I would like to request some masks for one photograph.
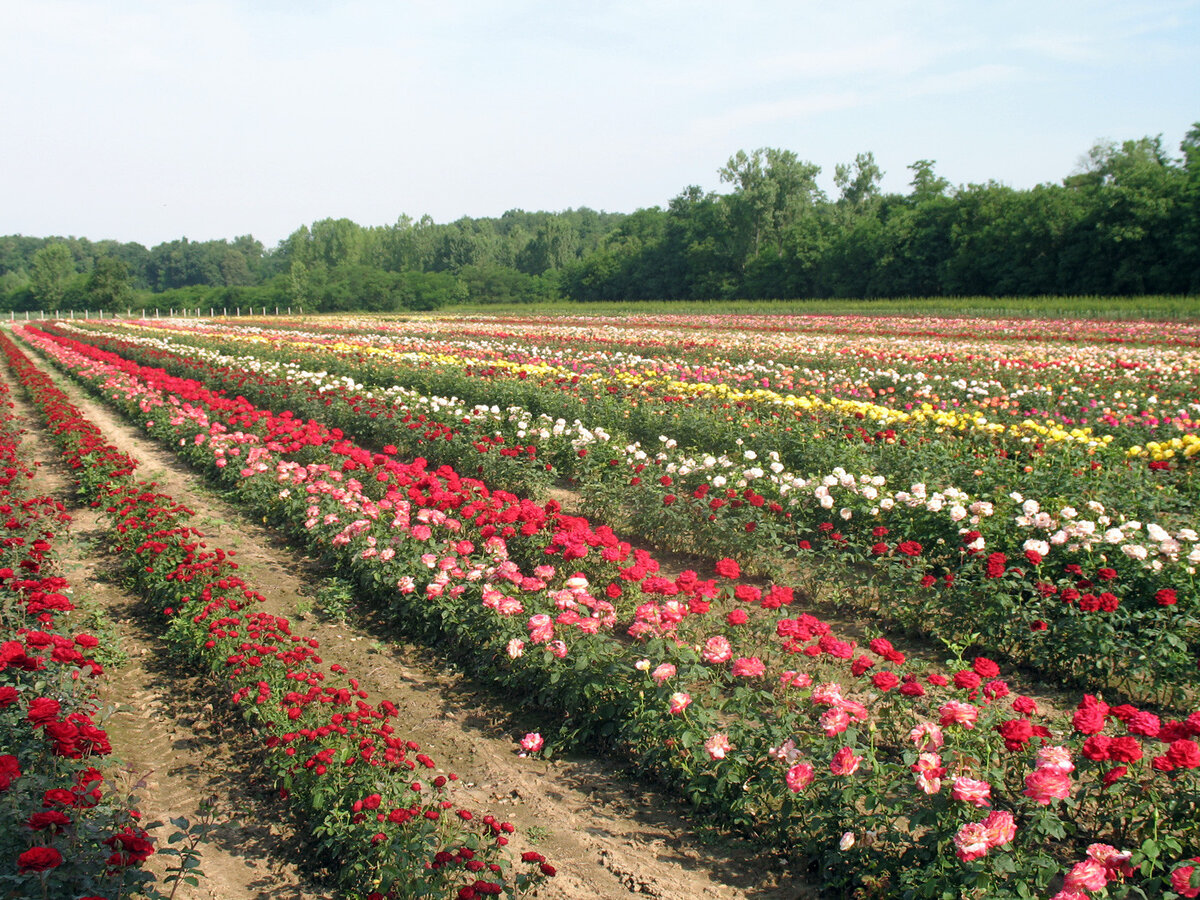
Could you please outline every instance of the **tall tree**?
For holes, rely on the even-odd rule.
[[[853,164],[839,164],[835,166],[835,182],[841,193],[840,203],[853,209],[859,208],[880,195],[880,183],[884,174],[878,165],[872,152],[858,153]]]
[[[719,171],[721,182],[734,184],[734,193],[726,199],[732,212],[731,219],[740,245],[742,266],[769,247],[777,253],[781,252],[783,233],[824,196],[815,182],[821,168],[812,163],[800,160],[794,152],[772,148],[761,148],[749,154],[739,150]]]
[[[60,307],[69,281],[76,271],[74,258],[68,246],[61,242],[53,242],[34,253],[31,274],[31,290],[35,299],[46,309],[56,309]]]
[[[910,164],[907,168],[914,173],[910,182],[911,192],[909,196],[912,203],[920,203],[931,199],[945,196],[950,184],[948,180],[934,173],[935,160],[922,159]]]
[[[92,271],[87,278],[86,287],[87,300],[90,305],[107,310],[116,310],[128,305],[132,298],[133,293],[129,282],[128,267],[124,261],[111,256],[105,256],[97,259]]]

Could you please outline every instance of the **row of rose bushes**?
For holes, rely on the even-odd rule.
[[[213,675],[228,700],[240,713],[261,747],[261,762],[306,823],[320,858],[357,897],[454,897],[515,896],[555,872],[539,853],[527,852],[515,868],[505,848],[514,829],[511,824],[453,803],[454,774],[443,774],[419,746],[396,733],[396,707],[388,701],[372,703],[356,678],[339,665],[323,666],[317,640],[294,634],[287,619],[254,611],[262,595],[237,574],[232,554],[208,545],[189,521],[193,513],[150,483],[132,481],[133,461],[105,442],[102,435],[13,343],[0,337],[0,349],[45,419],[88,499],[104,507],[111,524],[109,538],[130,584],[154,608],[168,639]]]
[[[545,318],[537,327],[484,326],[447,319],[435,323],[407,322],[398,327],[375,319],[348,329],[325,321],[277,322],[262,326],[186,322],[187,330],[223,331],[255,337],[333,345],[343,352],[369,352],[416,361],[430,358],[480,370],[493,368],[526,378],[566,377],[584,394],[599,387],[609,394],[635,390],[642,395],[681,393],[701,396],[715,391],[761,400],[784,399],[906,422],[935,419],[950,427],[979,428],[986,417],[985,431],[1038,433],[1065,432],[1054,439],[1113,438],[1123,447],[1196,432],[1200,409],[1188,387],[1200,364],[1200,355],[1161,347],[1113,348],[1100,345],[1070,347],[1052,342],[1026,349],[980,337],[965,346],[938,338],[915,340],[884,333],[853,341],[813,335],[783,337],[769,350],[714,322],[711,333],[701,336],[660,331],[657,341],[635,328],[609,328],[606,334],[557,327],[557,319]],[[180,327],[179,323],[156,323],[156,327]]]
[[[961,334],[913,333],[886,327],[846,339],[845,332],[814,330],[747,334],[733,317],[711,317],[703,330],[674,327],[670,319],[651,329],[629,317],[593,327],[557,316],[526,320],[474,320],[463,317],[433,321],[368,319],[237,322],[233,329],[252,333],[305,332],[321,339],[385,344],[393,348],[468,355],[480,361],[516,356],[566,365],[580,375],[598,367],[608,373],[624,369],[667,375],[678,381],[713,381],[864,400],[896,409],[910,409],[926,402],[943,408],[976,409],[1008,421],[1030,418],[1123,431],[1131,427],[1153,433],[1195,428],[1197,406],[1177,375],[1195,371],[1198,355],[1151,339],[1148,346],[1117,345],[1107,341],[1064,343],[1049,335],[1040,343],[1020,346],[1004,334],[975,332],[965,344]]]
[[[704,582],[688,571],[671,581],[655,574],[653,560],[620,543],[572,541],[599,530],[461,477],[449,469],[397,462],[391,448],[371,453],[315,422],[262,409],[74,341],[28,332],[32,340],[154,435],[232,486],[245,503],[285,527],[357,577],[365,592],[385,604],[411,629],[447,647],[511,693],[567,723],[563,730],[605,736],[645,769],[674,784],[692,802],[812,863],[825,882],[878,894],[938,897],[967,885],[968,896],[1017,897],[1056,891],[1063,900],[1105,889],[1109,896],[1191,896],[1193,869],[1173,861],[1196,853],[1200,714],[1168,722],[1147,711],[1087,696],[1065,716],[1013,692],[994,663],[981,657],[944,672],[913,665],[883,637],[860,649],[812,616],[791,611],[794,595],[784,585],[763,589],[741,581],[733,559],[719,563],[720,582]],[[596,552],[617,571],[615,580],[589,579],[572,572]],[[530,571],[513,562],[541,544],[544,563]],[[620,624],[637,638],[632,644],[614,629]]]
[[[1178,499],[1173,460],[1127,466],[1123,450],[1087,433],[1038,428],[1023,434],[1020,427],[985,424],[974,415],[906,414],[900,419],[870,404],[827,405],[818,397],[796,397],[769,391],[729,391],[721,384],[674,384],[633,371],[618,377],[592,372],[581,377],[560,366],[533,363],[518,355],[511,361],[478,362],[469,356],[423,352],[403,353],[367,342],[324,344],[305,334],[220,332],[198,325],[200,346],[238,355],[248,348],[260,356],[270,340],[269,360],[302,359],[308,372],[345,376],[347,389],[385,403],[393,393],[408,401],[403,384],[430,398],[459,398],[455,403],[504,415],[498,429],[510,451],[521,455],[547,420],[559,427],[582,421],[592,433],[607,431],[614,445],[631,445],[653,456],[667,437],[697,456],[775,455],[784,469],[801,475],[825,472],[837,466],[897,480],[921,471],[925,481],[968,486],[975,492],[1001,496],[1016,487],[1032,495],[1099,501],[1110,506],[1133,499],[1139,506],[1128,510],[1130,519],[1145,519],[1186,509],[1186,502]],[[571,477],[576,464],[569,456],[543,456],[562,476]],[[173,331],[174,341],[197,342],[179,328],[149,330],[152,335]]]
[[[7,383],[0,381],[0,896],[74,898],[162,897],[156,877],[142,867],[155,848],[133,804],[135,799],[109,782],[101,771],[112,748],[100,719],[103,708],[95,687],[105,668],[97,659],[112,651],[94,634],[71,627],[78,614],[55,551],[71,522],[60,500],[28,493],[34,466],[19,443],[21,431]],[[182,875],[179,869],[165,875],[167,885]]]
[[[1096,687],[1117,686],[1137,696],[1176,702],[1194,686],[1200,631],[1194,569],[1200,550],[1195,533],[1137,521],[1091,500],[1078,510],[1061,498],[1037,499],[1015,492],[985,500],[952,486],[933,490],[920,483],[894,490],[883,476],[855,475],[841,468],[805,479],[785,470],[776,452],[761,459],[750,449],[733,458],[694,455],[665,440],[653,454],[604,431],[531,417],[527,410],[469,407],[448,398],[424,397],[400,389],[365,388],[268,353],[234,356],[184,343],[106,341],[131,356],[315,417],[379,446],[388,442],[438,462],[479,460],[487,482],[539,496],[538,476],[547,467],[572,475],[583,492],[589,510],[619,529],[677,550],[739,558],[750,568],[778,575],[799,560],[814,589],[852,567],[876,585],[877,610],[889,618],[959,643],[972,641],[1058,677]],[[1116,655],[1126,661],[1118,671],[1108,663]]]

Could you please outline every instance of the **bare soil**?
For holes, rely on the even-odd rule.
[[[683,818],[680,801],[628,777],[611,761],[588,758],[543,760],[517,757],[517,738],[538,727],[483,688],[456,673],[433,652],[402,642],[365,614],[340,623],[307,613],[316,584],[324,577],[315,564],[204,485],[197,474],[77,388],[59,378],[58,385],[114,445],[140,460],[139,476],[159,482],[163,490],[197,512],[193,521],[213,544],[236,551],[240,574],[267,597],[266,610],[293,620],[295,631],[319,638],[325,663],[340,663],[357,676],[375,700],[390,699],[400,710],[398,721],[442,768],[460,775],[461,802],[516,823],[521,839],[514,849],[538,849],[558,868],[559,875],[535,894],[540,898],[694,898],[779,900],[820,896],[783,863],[745,844]],[[107,675],[101,693],[118,709],[106,722],[121,777],[134,787],[146,820],[199,819],[205,806],[212,807],[215,824],[211,839],[203,845],[200,887],[180,887],[179,900],[262,898],[305,900],[334,897],[304,865],[303,828],[257,777],[254,752],[240,720],[229,714],[206,682],[170,655],[139,603],[108,576],[113,566],[102,550],[102,525],[94,509],[69,503],[75,521],[71,539],[57,546],[76,596],[101,608],[115,623],[129,660]],[[69,498],[65,468],[14,385],[14,399],[29,426],[30,451],[42,462],[35,491]]]

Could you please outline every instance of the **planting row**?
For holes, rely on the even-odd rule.
[[[90,631],[71,626],[79,617],[66,579],[61,576],[56,550],[71,522],[60,501],[28,492],[33,469],[20,447],[20,433],[7,384],[0,381],[0,740],[0,897],[25,897],[164,897],[154,876],[141,867],[155,849],[132,804],[135,799],[112,787],[101,771],[111,750],[107,733],[99,723],[102,711],[94,681],[105,672],[102,661],[116,650]],[[186,866],[174,866],[164,877],[164,886],[186,876]],[[169,848],[158,851],[180,856],[179,849]]]
[[[790,588],[744,583],[735,559],[720,560],[716,582],[690,573],[663,579],[653,561],[608,530],[463,477],[450,468],[400,462],[390,446],[373,453],[314,421],[268,410],[72,340],[26,329],[29,338],[178,453],[235,487],[240,499],[339,565],[410,630],[447,649],[510,692],[564,723],[556,738],[587,736],[615,748],[701,806],[804,859],[830,884],[935,898],[966,885],[976,896],[1017,897],[1056,891],[1065,899],[1106,887],[1110,896],[1189,896],[1192,869],[1175,861],[1197,854],[1200,713],[1168,722],[1148,711],[1087,696],[1064,715],[1014,693],[995,663],[981,656],[941,671],[913,665],[883,636],[860,648],[811,615],[795,612]]]
[[[262,596],[236,574],[237,565],[223,549],[209,546],[188,522],[192,513],[150,483],[131,481],[134,462],[105,443],[102,436],[12,342],[0,337],[0,348],[62,447],[83,494],[104,507],[111,523],[110,540],[123,562],[123,572],[159,616],[167,638],[209,672],[261,741],[263,765],[273,774],[281,792],[304,816],[319,855],[353,891],[374,897],[478,897],[516,894],[554,872],[538,853],[526,853],[514,869],[505,849],[513,825],[453,803],[453,774],[438,773],[435,761],[395,731],[395,707],[387,701],[372,703],[355,678],[339,666],[323,667],[316,640],[292,633],[288,620],[254,611]]]

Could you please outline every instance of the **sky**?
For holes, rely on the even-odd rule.
[[[717,170],[740,149],[780,147],[822,167],[821,186],[835,197],[834,167],[870,150],[884,171],[883,190],[907,194],[913,162],[928,158],[952,185],[998,181],[1019,189],[1064,179],[1096,142],[1160,135],[1171,156],[1200,113],[1200,0],[1035,0],[864,0],[715,3],[708,0],[439,0],[123,0],[0,0],[0,234],[79,236],[154,244],[174,239],[209,240],[252,234],[271,248],[301,225],[332,216],[376,226],[429,214],[436,221],[585,206],[617,213],[666,204],[689,185],[724,192]]]

